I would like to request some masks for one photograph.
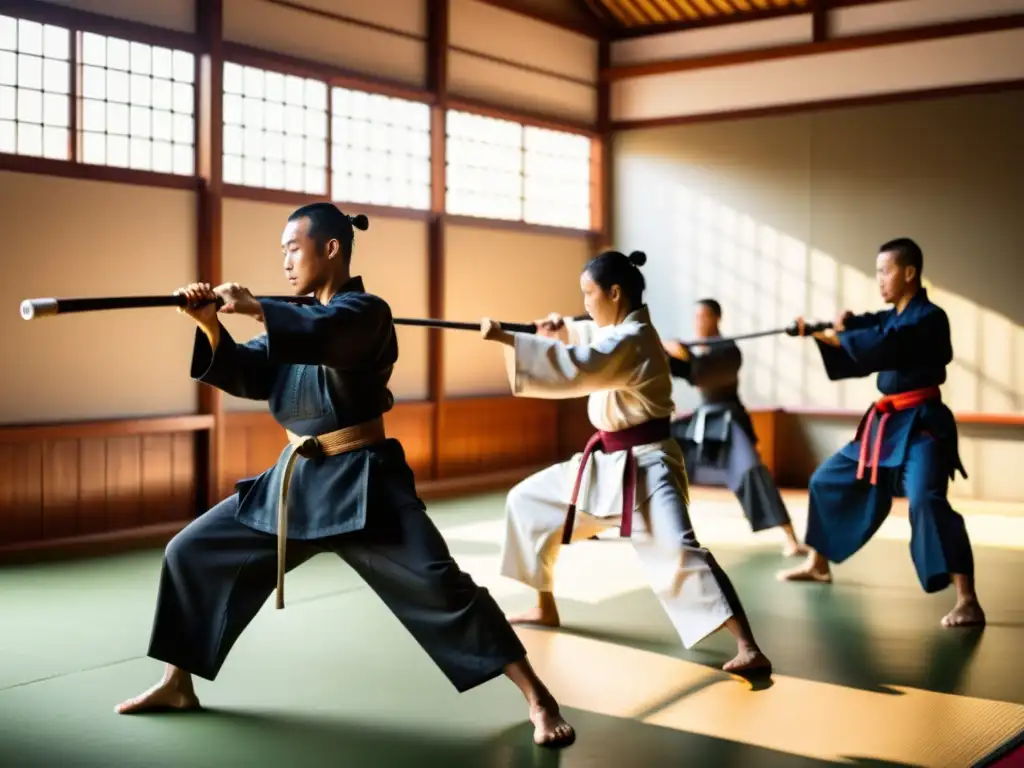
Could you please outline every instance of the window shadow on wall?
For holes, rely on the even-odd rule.
[[[656,324],[664,324],[663,336],[686,337],[692,333],[692,299],[715,297],[723,307],[722,332],[729,335],[787,326],[798,316],[829,321],[841,310],[864,312],[884,309],[873,273],[874,253],[843,259],[710,197],[678,185],[673,192],[673,228],[670,260],[662,274],[669,279],[650,279],[650,303]],[[961,294],[955,285],[933,283],[925,277],[929,295],[950,317],[955,359],[948,368],[944,396],[953,411],[991,413],[1020,412],[1024,406],[1024,325]],[[878,396],[874,378],[830,383],[813,342],[781,335],[741,342],[744,359],[740,392],[749,405],[860,410]]]

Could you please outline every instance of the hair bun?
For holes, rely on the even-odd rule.
[[[352,224],[355,228],[364,231],[368,230],[369,222],[368,217],[362,214],[349,217]]]
[[[643,266],[647,262],[647,257],[645,253],[641,251],[632,251],[627,258],[630,263],[637,267]]]

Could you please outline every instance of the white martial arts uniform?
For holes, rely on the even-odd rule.
[[[595,429],[613,432],[673,414],[672,382],[667,358],[646,307],[639,308],[617,325],[600,328],[592,321],[566,321],[569,345],[540,336],[516,334],[514,347],[505,348],[511,387],[516,396],[565,399],[589,395],[588,416]],[[698,544],[687,512],[687,480],[683,456],[676,442],[671,438],[632,449],[638,467],[632,542],[657,595],[687,649],[718,629],[734,612],[709,562],[710,553]],[[559,551],[567,509],[583,453],[578,453],[570,460],[545,469],[524,480],[510,491],[506,505],[507,530],[502,555],[502,574],[542,591],[553,591],[553,568]],[[580,489],[572,541],[583,540],[621,522],[626,451],[594,452],[590,457]]]

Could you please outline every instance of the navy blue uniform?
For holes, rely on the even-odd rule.
[[[841,563],[857,551],[870,539],[888,515],[894,496],[908,497],[911,527],[910,551],[921,586],[928,593],[939,591],[951,584],[951,574],[973,575],[973,555],[963,518],[950,507],[946,487],[957,471],[966,477],[959,455],[957,429],[953,414],[937,395],[937,387],[946,380],[946,368],[953,356],[948,317],[944,311],[930,300],[922,287],[900,314],[893,310],[855,316],[846,322],[847,330],[839,334],[839,348],[817,341],[830,380],[864,377],[876,373],[880,393],[896,400],[930,389],[933,394],[908,407],[890,409],[868,408],[854,439],[817,468],[811,479],[807,543],[831,562]]]

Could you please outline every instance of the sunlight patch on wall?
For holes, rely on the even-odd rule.
[[[669,316],[672,328],[662,335],[686,338],[692,331],[692,302],[705,296],[717,299],[723,306],[722,333],[728,335],[785,327],[799,315],[813,321],[834,319],[839,311],[868,312],[883,310],[869,258],[862,269],[843,264],[830,254],[682,184],[674,184],[671,194],[671,243],[668,273],[656,276],[647,271],[656,323]],[[1005,318],[929,281],[929,295],[950,317],[955,359],[948,369],[944,397],[953,410],[976,412],[1020,412],[1024,401],[1024,328]],[[879,397],[874,376],[837,382],[829,381],[814,343],[782,335],[741,343],[744,357],[740,390],[747,403],[860,410]]]
[[[1014,325],[1008,318],[983,309],[981,313],[981,332],[978,352],[980,369],[984,372],[980,382],[980,399],[978,411],[1019,411],[1021,407],[1021,387],[1014,388],[1014,367],[1015,336],[1022,335],[1022,329]],[[1024,382],[1017,381],[1018,386]]]
[[[832,256],[818,249],[812,249],[810,255],[809,283],[810,291],[809,304],[807,316],[811,321],[828,320],[834,318],[840,309],[838,299],[840,280],[839,266]],[[825,408],[838,408],[842,406],[842,390],[829,380],[823,365],[814,360],[817,350],[805,350],[805,355],[811,357],[806,362],[808,377],[808,388],[811,404]]]
[[[947,401],[954,410],[981,412],[1001,412],[1020,413],[1024,407],[1024,328],[1000,313],[994,312],[940,286],[929,289],[930,298],[945,309],[950,318],[954,359],[948,370],[948,380],[943,389]]]
[[[950,407],[955,410],[968,411],[976,410],[978,399],[978,364],[979,308],[975,303],[939,287],[932,286],[929,290],[930,298],[945,309],[951,320],[951,338],[954,354],[953,362],[947,369],[947,381],[943,388],[943,395]]]

